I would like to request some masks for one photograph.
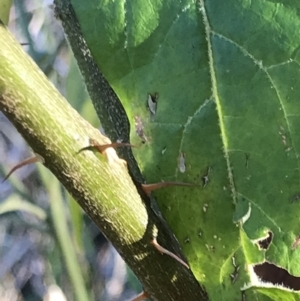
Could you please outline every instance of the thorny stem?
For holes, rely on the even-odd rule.
[[[134,185],[124,164],[119,164],[119,160],[109,160],[108,155],[98,158],[92,154],[88,153],[84,155],[74,156],[76,152],[84,146],[87,137],[92,137],[104,144],[111,142],[84,120],[71,107],[24,52],[22,48],[11,36],[4,27],[0,26],[0,109],[10,120],[24,137],[35,153],[41,154],[45,160],[44,164],[61,182],[116,248],[141,281],[145,291],[153,301],[208,300],[207,294],[194,277],[191,272],[181,265],[174,265],[172,261],[162,257],[149,243],[153,236],[153,232],[157,232],[157,239],[172,252],[184,258],[177,241],[159,213],[141,201],[141,195],[147,200],[146,194],[140,189],[140,185]],[[70,9],[65,16],[65,22],[70,22],[69,26],[76,29],[73,23],[69,20],[70,14]],[[115,153],[114,149],[110,148],[109,154]],[[71,3],[60,0],[61,3]],[[76,34],[80,36],[80,30]]]

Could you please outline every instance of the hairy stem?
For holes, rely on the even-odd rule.
[[[87,146],[90,138],[102,144],[110,144],[110,140],[102,135],[86,121],[82,119],[50,83],[30,58],[26,55],[21,47],[12,37],[4,26],[0,26],[0,109],[10,120],[32,148],[34,152],[40,155],[44,160],[44,164],[60,181],[116,248],[141,281],[147,294],[153,300],[207,300],[206,294],[189,270],[169,256],[163,256],[152,246],[151,241],[154,237],[167,248],[178,256],[183,257],[178,244],[167,226],[141,198],[148,198],[142,190],[138,191],[129,174],[125,162],[120,160],[112,148],[108,154],[98,157],[88,151],[77,154],[79,150]]]

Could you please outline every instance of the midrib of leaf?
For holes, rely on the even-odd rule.
[[[236,191],[231,167],[230,160],[228,152],[228,141],[225,126],[223,120],[223,115],[222,108],[218,93],[217,82],[216,76],[214,68],[214,62],[213,58],[211,40],[210,41],[212,31],[209,22],[205,7],[204,0],[199,0],[199,10],[203,17],[203,21],[205,26],[205,30],[207,43],[208,53],[208,59],[212,88],[212,94],[215,101],[218,116],[222,142],[223,146],[224,156],[226,161],[227,167],[227,171],[233,198],[233,202],[236,203],[237,192]]]
[[[274,81],[268,71],[271,68],[279,65],[283,65],[291,62],[290,60],[286,62],[280,63],[280,64],[267,67],[264,67],[261,61],[258,60],[250,53],[244,48],[243,47],[232,40],[222,35],[211,30],[210,31],[210,32],[219,37],[233,44],[238,48],[239,48],[244,55],[252,60],[255,65],[256,65],[265,73],[269,80],[276,93],[276,95],[278,99],[279,104],[282,110],[284,119],[286,124],[291,143],[292,147],[292,153],[293,151],[296,159],[299,177],[299,185],[300,183],[300,172],[299,157],[297,156],[297,152],[292,135],[292,133],[289,122],[288,118],[289,114],[288,115],[285,107],[284,102],[280,95],[280,92]],[[236,197],[239,193],[237,190],[236,195]],[[216,84],[216,77],[214,77],[215,81]],[[210,41],[209,39],[209,44],[211,45]],[[211,54],[211,50],[209,53]],[[212,69],[213,71],[214,73],[214,69]],[[227,138],[226,136],[225,134],[225,138]],[[231,148],[230,151],[232,151]],[[214,85],[213,88],[214,90]],[[220,114],[219,117],[220,119]],[[228,150],[227,153],[228,155]]]
[[[297,171],[298,184],[300,182],[299,161],[296,136],[292,129],[293,125],[291,120],[289,120],[289,116],[288,105],[283,95],[281,95],[281,90],[280,85],[277,86],[275,80],[269,72],[269,68],[282,64],[288,63],[290,62],[279,63],[269,67],[263,66],[262,62],[257,59],[243,47],[234,41],[217,33],[212,30],[209,21],[204,2],[204,0],[199,0],[199,10],[203,17],[203,21],[205,26],[208,54],[208,65],[209,63],[212,91],[216,105],[224,154],[227,166],[227,170],[234,203],[241,197],[247,200],[247,196],[241,194],[239,188],[235,186],[235,183],[232,171],[232,166],[229,154],[230,148],[230,141],[228,141],[225,123],[223,121],[224,114],[223,113],[221,100],[220,100],[218,91],[217,78],[215,68],[211,38],[214,35],[222,38],[233,44],[240,49],[242,53],[253,61],[265,75],[268,79],[272,89],[274,89],[275,93],[274,102],[279,106],[282,111],[282,119],[284,122],[290,142],[291,148],[291,152],[294,155],[296,162],[294,163]],[[248,201],[257,207],[274,226],[276,228],[281,232],[280,226],[280,222],[278,223],[265,212],[259,205],[258,201],[248,199]],[[288,258],[287,268],[291,265]],[[284,231],[284,235],[288,235],[288,231]],[[271,296],[275,296],[273,290]]]

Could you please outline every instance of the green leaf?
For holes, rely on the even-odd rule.
[[[299,294],[295,295],[297,294],[291,292],[285,291],[281,289],[277,288],[273,288],[272,290],[264,288],[264,289],[259,288],[257,291],[262,293],[271,298],[269,299],[264,299],[267,300],[274,300],[289,301],[293,300],[294,301],[299,301],[300,299],[300,298]]]
[[[75,299],[79,301],[88,300],[90,299],[86,288],[85,281],[82,270],[76,252],[70,233],[67,221],[66,212],[62,191],[59,181],[55,178],[53,174],[43,166],[38,166],[39,173],[47,191],[49,198],[51,218],[55,232],[57,240],[61,250],[62,255],[71,283],[73,287]]]
[[[37,217],[42,220],[45,220],[47,216],[45,211],[39,207],[29,202],[22,199],[20,195],[16,194],[11,194],[10,196],[6,198],[6,200],[1,203],[0,206],[0,215],[3,214],[14,211],[23,211],[31,214],[36,216]]]
[[[252,267],[266,261],[284,269],[293,276],[300,276],[300,249],[295,244],[300,231],[298,214],[299,210],[300,169],[299,164],[300,136],[297,132],[300,127],[299,85],[300,69],[299,45],[300,5],[297,1],[252,1],[242,0],[220,1],[215,0],[151,1],[91,1],[87,4],[78,0],[72,2],[88,45],[97,63],[125,106],[131,126],[131,143],[143,145],[134,152],[148,183],[164,180],[189,182],[199,184],[200,188],[174,187],[155,193],[160,208],[181,243],[195,276],[205,287],[211,300],[241,300],[241,288],[260,286],[260,290],[246,289],[246,300],[291,300],[299,297],[299,293],[290,293],[291,289],[262,282],[258,285],[252,276]],[[155,107],[151,102],[149,111],[149,94],[158,97]],[[260,247],[259,242],[270,238],[265,248]]]
[[[81,208],[71,195],[68,194],[67,199],[68,197],[68,201],[70,213],[70,217],[72,224],[73,240],[74,238],[76,250],[82,253],[84,250],[82,233],[83,233],[84,222],[83,219],[84,216]]]
[[[12,0],[0,0],[0,20],[6,25],[7,25],[9,20],[10,10],[12,4]]]

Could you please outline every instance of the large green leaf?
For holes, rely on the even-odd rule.
[[[299,292],[289,293],[294,286],[287,283],[285,279],[277,280],[278,287],[257,278],[253,269],[256,265],[268,262],[277,266],[276,273],[285,270],[292,276],[300,276],[300,249],[297,244],[300,227],[299,219],[300,179],[299,160],[300,140],[296,130],[300,127],[300,80],[299,55],[300,1],[230,0],[226,1],[210,0],[150,0],[114,1],[96,0],[84,1],[72,0],[77,15],[87,42],[97,63],[125,106],[131,125],[131,143],[144,145],[134,153],[148,182],[171,180],[198,183],[200,188],[169,188],[155,194],[161,210],[181,243],[194,273],[207,290],[211,300],[300,300]]]

